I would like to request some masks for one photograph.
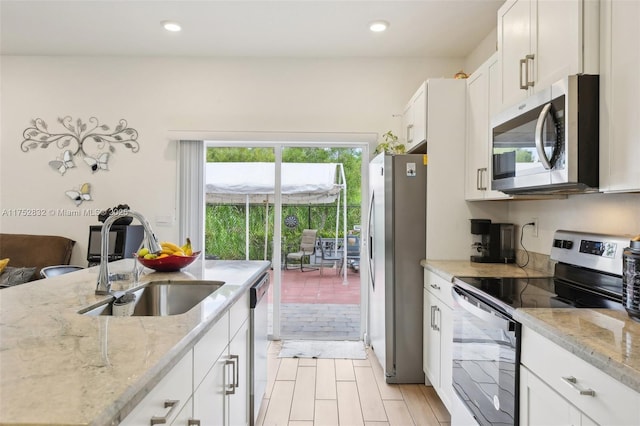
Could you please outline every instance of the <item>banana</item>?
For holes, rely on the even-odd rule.
[[[191,243],[190,238],[186,237],[186,242],[181,248],[185,255],[190,256],[193,254],[193,251]]]
[[[182,251],[182,249],[180,247],[173,243],[169,242],[162,242],[160,243],[163,249],[171,250],[173,252]]]

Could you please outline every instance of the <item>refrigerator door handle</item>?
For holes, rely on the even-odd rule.
[[[369,202],[369,208],[367,229],[369,234],[369,243],[367,249],[369,256],[368,262],[369,271],[369,275],[371,282],[372,288],[375,289],[375,276],[373,272],[373,258],[374,242],[373,240],[374,236],[371,229],[373,208],[374,204],[375,192],[372,191],[371,196]]]

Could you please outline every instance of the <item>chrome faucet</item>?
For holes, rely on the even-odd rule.
[[[148,222],[143,215],[137,212],[129,210],[126,214],[112,215],[105,220],[101,230],[101,246],[100,267],[95,294],[100,295],[111,294],[111,283],[108,269],[109,237],[109,232],[113,222],[122,217],[132,217],[138,220],[143,225],[145,236],[145,245],[149,250],[150,253],[159,253],[162,249],[158,240],[151,228]]]

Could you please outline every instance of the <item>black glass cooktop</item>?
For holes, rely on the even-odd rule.
[[[513,309],[518,308],[596,308],[623,309],[621,295],[618,296],[617,291],[602,291],[596,288],[591,288],[574,284],[554,278],[499,278],[477,277],[456,277],[458,284],[477,295],[486,297]]]

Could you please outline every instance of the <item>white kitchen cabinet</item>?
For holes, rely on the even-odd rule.
[[[581,425],[597,425],[595,423],[551,388],[539,378],[525,367],[521,367],[520,372],[520,424],[524,426],[542,425],[546,426]]]
[[[570,0],[556,1],[534,0],[507,0],[498,11],[497,36],[502,69],[502,84],[500,92],[502,108],[515,104],[533,93],[546,88],[567,75],[583,73],[596,75],[599,71],[599,4],[597,0]]]
[[[640,191],[640,168],[638,162],[640,155],[640,82],[637,72],[640,66],[640,1],[621,1],[601,0],[601,40],[600,111],[600,190],[606,192]]]
[[[640,394],[573,354],[528,328],[524,326],[522,330],[520,381],[520,425],[545,425],[560,424],[591,425],[595,424],[608,425],[640,425]]]
[[[206,373],[201,382],[197,381],[198,375],[194,374],[197,383],[193,396],[193,419],[199,420],[201,425],[222,426],[245,426],[249,424],[249,373],[249,302],[247,293],[228,311],[227,319],[223,318],[216,325],[196,346],[194,350],[195,365],[206,366]]]
[[[136,426],[149,424],[154,417],[158,423],[185,426],[249,426],[250,371],[249,366],[250,332],[249,312],[249,292],[245,292],[229,310],[223,314],[211,328],[196,344],[148,394],[120,424],[124,426]]]
[[[192,393],[192,367],[193,363],[192,354],[190,350],[160,381],[145,397],[127,416],[120,424],[122,426],[132,426],[147,425],[151,423],[152,419],[169,424],[173,421],[177,414],[182,411],[184,407],[188,407],[187,403]]]
[[[452,360],[453,328],[451,284],[432,272],[425,270],[424,292],[423,343],[423,369],[427,379],[434,388],[447,409],[451,412],[453,399],[452,372]]]
[[[426,82],[423,82],[406,105],[403,115],[403,129],[406,148],[407,153],[413,151],[426,140],[427,134],[427,107]]]
[[[490,122],[491,116],[499,111],[499,88],[501,83],[499,54],[495,53],[467,79],[466,139],[465,144],[465,200],[487,200],[512,198],[503,192],[491,190],[492,163],[491,142],[491,129]]]
[[[249,327],[249,320],[247,319],[240,328],[229,344],[229,356],[232,361],[236,362],[235,371],[235,378],[233,378],[234,388],[232,394],[228,395],[229,419],[228,424],[232,426],[245,426],[249,425],[249,398],[250,394],[249,389],[250,384],[249,377],[249,346],[250,342]]]

